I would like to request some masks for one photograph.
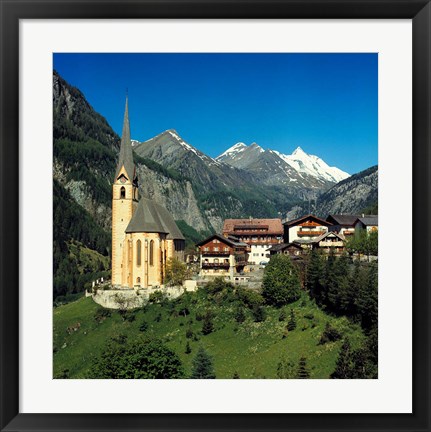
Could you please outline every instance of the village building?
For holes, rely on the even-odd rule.
[[[317,249],[322,251],[328,254],[341,255],[346,252],[345,246],[346,240],[344,236],[334,231],[329,231],[311,241],[311,249]]]
[[[362,217],[357,218],[357,219],[355,223],[355,228],[357,231],[361,230],[365,230],[368,232],[366,233],[374,232],[378,231],[378,216],[376,215],[368,215],[366,216],[362,215]]]
[[[248,256],[247,251],[248,245],[236,239],[231,238],[227,238],[218,234],[213,234],[196,245],[199,249],[200,253],[200,276],[228,276],[232,279],[236,275],[241,273],[247,264]]]
[[[358,219],[359,215],[351,215],[335,214],[334,215],[330,215],[325,219],[333,225],[330,227],[330,231],[334,231],[343,235],[347,239],[355,234],[355,225]]]
[[[274,245],[268,250],[270,254],[271,258],[274,255],[280,254],[287,255],[291,257],[296,257],[300,256],[304,253],[304,249],[303,248],[300,244],[296,243],[283,243],[275,245]]]
[[[269,261],[269,252],[266,250],[271,246],[277,244],[282,243],[283,239],[283,228],[281,220],[277,218],[269,219],[258,219],[249,217],[249,219],[225,219],[222,232],[224,237],[235,236],[239,241],[248,244],[248,264],[257,264]]]
[[[298,242],[304,245],[310,244],[311,241],[324,234],[329,231],[329,229],[332,225],[331,223],[310,214],[291,221],[284,222],[284,242],[287,243]]]
[[[119,159],[112,190],[112,287],[118,289],[137,289],[153,287],[158,287],[164,283],[167,262],[172,258],[184,259],[185,240],[170,213],[161,205],[149,199],[143,198],[139,200],[138,191],[138,178],[133,158],[128,111],[128,101],[126,97],[126,102]]]

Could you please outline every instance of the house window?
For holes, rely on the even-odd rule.
[[[204,249],[204,251],[208,251],[211,249],[208,247],[204,247],[203,251]]]
[[[225,246],[224,251],[229,251],[229,249],[230,248],[226,247]]]
[[[136,244],[137,251],[137,255],[136,262],[137,266],[140,266],[141,264],[141,240],[138,240]]]
[[[154,253],[154,242],[152,239],[150,242],[149,254],[149,258],[150,266],[153,266],[154,264],[154,257],[153,259]]]
[[[121,186],[120,193],[120,197],[121,199],[125,199],[126,197],[126,191],[124,185],[122,188]]]
[[[219,252],[219,247],[214,247],[214,249],[213,250],[217,252],[218,250]]]
[[[141,279],[139,276],[136,280],[136,283],[139,284],[141,283]]]

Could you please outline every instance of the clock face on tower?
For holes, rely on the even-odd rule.
[[[120,181],[120,182],[124,184],[126,182],[126,178],[123,176],[121,176]]]

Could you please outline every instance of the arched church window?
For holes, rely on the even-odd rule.
[[[120,190],[120,197],[121,199],[125,199],[126,197],[126,191],[124,186],[122,186]]]
[[[149,261],[151,266],[155,265],[154,264],[154,242],[152,239],[150,242],[149,257]]]
[[[141,240],[138,240],[136,244],[137,250],[137,255],[136,262],[137,266],[140,266],[141,264]]]
[[[139,276],[136,280],[136,283],[139,284],[141,283],[141,279]]]

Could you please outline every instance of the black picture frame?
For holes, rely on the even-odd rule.
[[[44,430],[93,431],[97,430],[114,431],[138,430],[153,431],[203,430],[208,431],[271,431],[275,430],[298,431],[430,431],[430,293],[430,235],[430,114],[431,6],[429,0],[255,0],[251,1],[195,0],[130,0],[50,1],[38,0],[30,1],[0,0],[1,28],[1,112],[0,173],[1,177],[0,248],[1,386],[0,401],[0,431],[40,431]],[[19,20],[24,19],[43,19],[193,18],[297,18],[413,19],[413,226],[420,226],[423,234],[420,238],[413,235],[413,414],[162,414],[19,414],[19,267],[19,112]]]

